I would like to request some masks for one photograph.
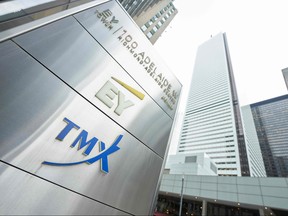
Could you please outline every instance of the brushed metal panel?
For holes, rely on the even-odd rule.
[[[46,120],[49,124],[49,118],[57,114],[61,109],[61,105],[65,105],[65,99],[71,97],[71,92],[66,86],[61,84],[61,81],[56,79],[44,68],[40,65],[35,63],[35,61],[19,48],[12,41],[8,41],[0,44],[0,47],[0,104],[0,150],[0,158],[1,158],[13,149],[20,152],[27,147],[19,144],[30,137]]]
[[[0,190],[1,194],[0,199],[0,214],[3,215],[74,215],[129,215],[129,214],[110,207],[68,190],[27,173],[0,162]]]
[[[92,0],[91,2],[83,4],[84,5],[77,6],[64,11],[59,12],[40,19],[35,20],[13,28],[5,31],[0,31],[0,42],[3,42],[21,34],[28,32],[34,29],[48,24],[63,18],[80,11],[84,11],[85,9],[93,7],[104,2],[110,1],[112,0]],[[75,1],[74,3],[70,3],[74,5]]]
[[[99,108],[161,156],[164,157],[172,124],[172,120],[149,96],[119,65],[82,27],[73,17],[68,17],[13,39],[18,44],[58,76],[71,86],[88,100]],[[131,100],[134,105],[125,109],[120,115],[115,113],[115,110],[118,105],[119,100],[118,95],[112,100],[113,104],[111,108],[107,106],[94,95],[109,81],[120,91],[125,95],[125,100]],[[143,100],[138,98],[110,77],[115,77],[125,83],[136,89],[145,95]]]
[[[74,15],[74,16],[91,34],[128,72],[136,81],[141,86],[145,89],[148,93],[162,108],[169,116],[174,117],[181,89],[181,84],[174,75],[164,63],[164,62],[157,53],[150,42],[139,28],[129,17],[126,12],[121,9],[116,1],[111,1],[79,13]],[[161,97],[166,98],[171,107],[170,109]],[[148,67],[152,70],[149,72]],[[174,94],[176,98],[172,98]]]
[[[1,137],[0,144],[1,160],[39,176],[92,198],[98,201],[133,214],[147,215],[151,204],[156,187],[163,160],[157,155],[117,124],[75,92],[43,67],[26,53],[10,41],[0,44],[1,58],[1,95],[0,99],[1,103],[0,119]],[[77,147],[69,147],[84,130],[88,133],[87,141],[94,137],[106,144],[107,150],[119,135],[124,135],[119,145],[120,150],[108,156],[109,174],[100,171],[101,165],[100,161],[90,164],[84,163],[72,166],[55,166],[43,165],[43,161],[72,163],[94,157],[100,153],[99,142],[88,157],[82,154],[84,150]],[[68,125],[63,120],[66,116],[81,128],[71,130],[62,142],[56,136]]]

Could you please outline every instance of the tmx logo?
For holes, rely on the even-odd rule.
[[[120,149],[118,146],[119,143],[123,137],[124,136],[120,134],[108,149],[106,149],[105,144],[103,141],[99,141],[99,145],[100,153],[94,157],[84,160],[75,162],[65,163],[50,162],[46,161],[45,161],[41,163],[46,165],[63,166],[69,166],[76,165],[84,163],[86,163],[89,165],[99,160],[101,165],[101,171],[106,172],[104,173],[109,173],[108,160],[108,156],[112,154]],[[86,147],[85,151],[82,153],[86,156],[88,156],[98,141],[98,138],[94,137],[93,137],[88,141],[87,142],[88,133],[86,130],[82,130],[75,140],[74,140],[70,146],[71,148],[75,147],[78,143],[78,151],[85,147]],[[77,130],[81,128],[73,122],[67,118],[65,116],[64,120],[67,124],[63,130],[57,135],[56,139],[60,140],[58,141],[63,141],[64,139],[69,133],[72,129],[76,129]]]

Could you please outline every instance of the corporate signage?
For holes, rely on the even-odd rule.
[[[70,145],[71,148],[78,146],[77,151],[82,150],[82,154],[85,156],[90,156],[86,159],[80,161],[68,162],[59,162],[43,161],[42,163],[43,165],[64,166],[71,166],[80,164],[85,163],[90,165],[98,161],[100,162],[101,170],[105,173],[109,173],[108,156],[114,153],[120,149],[118,145],[123,136],[121,133],[107,149],[105,142],[99,139],[95,136],[91,138],[86,130],[82,128],[82,130],[76,138]],[[114,111],[116,114],[120,116],[124,110],[134,105],[132,101],[125,99],[125,94],[118,89],[109,79],[94,96],[97,98],[109,108],[113,107],[114,103],[113,101],[116,99],[117,105]],[[59,141],[63,142],[72,130],[79,130],[81,126],[79,126],[71,120],[66,117],[62,120],[67,124],[55,138]],[[144,99],[145,95],[139,91],[129,85],[114,77],[110,78],[115,81],[129,91],[129,92],[140,100]],[[95,156],[91,157],[90,153],[96,145],[99,145],[99,154]],[[90,137],[88,141],[88,136]]]
[[[111,108],[114,104],[112,101],[115,97],[116,95],[118,98],[118,102],[117,106],[114,111],[116,114],[120,116],[124,110],[134,105],[134,103],[133,102],[129,100],[125,100],[125,94],[120,91],[117,88],[113,83],[108,80],[103,86],[96,94],[95,96],[104,103],[107,107]],[[141,100],[143,100],[145,95],[144,94],[125,83],[114,77],[110,77],[114,80],[121,85],[126,89],[132,94]]]
[[[111,31],[111,35],[112,35],[118,39],[120,44],[125,48],[126,52],[130,53],[134,60],[138,62],[140,66],[144,68],[146,72],[147,76],[149,76],[151,80],[156,83],[163,93],[161,98],[170,110],[175,109],[176,104],[179,94],[179,89],[174,88],[173,84],[166,78],[164,73],[157,68],[157,64],[152,60],[154,59],[148,55],[145,51],[138,47],[139,42],[133,38],[133,33],[126,29],[113,14],[113,13],[110,9],[106,9],[102,11],[98,11],[96,8],[95,13],[98,19],[102,22],[104,27]]]
[[[118,215],[148,215],[151,210],[169,140],[181,88],[181,85],[153,49],[151,44],[127,14],[119,5],[117,1],[95,0],[86,7],[75,8],[69,12],[51,17],[51,22],[42,22],[29,23],[27,32],[11,33],[11,37],[0,44],[0,78],[5,81],[0,85],[0,101],[2,102],[0,114],[0,193],[5,195],[0,197],[1,214],[37,214],[44,211],[48,214],[72,214],[91,215],[95,214]]]
[[[136,31],[130,25],[126,25],[126,14],[120,13],[112,2],[108,2],[108,3],[75,15],[75,17],[98,41],[102,43],[105,48],[114,55],[114,58],[122,64],[128,72],[136,79],[143,82],[142,84],[145,90],[153,89],[153,91],[148,92],[156,101],[168,114],[172,119],[174,117],[179,96],[181,89],[181,85],[177,79],[159,59],[157,55],[148,48],[152,45],[146,38],[143,40],[144,36],[142,32]],[[98,29],[100,27],[107,29],[99,34]],[[105,37],[111,37],[110,41],[105,40]],[[137,66],[137,71],[133,70]]]
[[[83,155],[88,156],[91,152],[99,140],[99,144],[100,154],[81,161],[64,163],[43,161],[45,162],[41,163],[45,165],[64,166],[69,166],[76,165],[84,163],[91,164],[95,163],[96,161],[100,161],[101,165],[101,171],[107,173],[109,172],[108,161],[108,157],[111,153],[112,154],[120,149],[118,145],[121,140],[123,136],[121,133],[116,139],[110,146],[107,150],[106,148],[106,144],[95,136],[91,138],[91,139],[87,141],[88,133],[86,130],[82,130],[80,133],[70,146],[72,148],[78,145],[78,151],[85,147],[86,147],[85,151],[83,151]],[[57,135],[56,139],[60,140],[58,141],[63,141],[64,139],[69,133],[72,129],[76,129],[77,130],[81,128],[76,124],[67,118],[64,118],[64,122],[68,123],[67,124],[63,130]]]

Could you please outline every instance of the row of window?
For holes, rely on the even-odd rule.
[[[224,152],[230,151],[235,152],[234,148],[232,148],[236,146],[232,145],[226,145],[226,147],[224,146],[214,146],[216,147],[207,146],[209,147],[205,146],[198,146],[198,148],[189,147],[183,146],[179,147],[179,150],[187,151],[192,150],[195,152],[198,151],[205,151],[205,152],[210,154],[211,153],[220,153],[222,152],[219,152],[221,150],[223,150],[222,154]],[[210,150],[212,149],[217,149],[218,151],[218,152],[217,152],[210,152],[206,150]],[[184,149],[185,148],[187,149]]]
[[[225,141],[221,141],[213,142],[215,141],[210,142],[206,142],[204,145],[205,146],[209,145],[208,146],[208,147],[204,149],[219,148],[224,148],[233,147],[236,145],[223,145],[223,144],[231,142],[234,142],[234,140],[227,140]],[[204,144],[194,144],[184,143],[186,144],[179,145],[179,149],[194,147],[203,147],[203,145]]]
[[[205,134],[207,133],[202,133],[202,134],[197,136],[187,137],[181,138],[180,144],[181,143],[186,143],[186,142],[190,143],[195,142],[199,142],[207,140],[219,139],[223,138],[223,134],[232,134],[233,132],[233,130],[231,130],[231,127],[228,127],[228,129],[224,129],[220,132],[216,133],[211,133]],[[205,138],[210,137],[207,139]]]
[[[144,32],[151,26],[157,22],[157,24],[145,35],[149,38],[151,38],[158,30],[169,17],[170,16],[171,16],[176,9],[173,7],[170,10],[169,9],[172,5],[172,3],[170,3],[153,17],[146,23],[141,27],[141,30]],[[166,13],[161,19],[161,17],[168,9],[169,11]]]
[[[232,156],[234,155],[230,156],[224,156],[212,157],[209,158],[213,159],[218,159],[231,158],[236,158],[236,156]],[[209,153],[208,152],[208,154],[209,154]]]
[[[217,165],[222,164],[236,164],[235,160],[234,162],[215,162]]]
[[[203,129],[196,131],[192,131],[194,132],[193,134],[189,134],[181,137],[181,141],[189,140],[193,140],[198,138],[214,136],[215,135],[219,135],[225,132],[234,132],[232,131],[231,130],[232,126],[230,125],[229,125],[225,127],[224,126],[220,127],[213,127],[216,129]],[[211,128],[213,128],[212,126]]]
[[[192,145],[192,141],[197,141],[197,143],[203,142],[205,143],[209,143],[209,139],[211,142],[213,139],[213,143],[215,141],[223,141],[223,138],[225,142],[225,138],[229,137],[228,136],[224,136],[226,137],[222,136],[228,133],[226,131],[225,134],[221,135],[223,134],[210,138],[206,139],[202,139],[198,140],[200,139],[194,140],[189,139],[185,140],[185,139],[180,141],[180,145],[186,144],[190,144],[191,143]],[[232,134],[231,136],[233,136]]]
[[[237,170],[237,168],[218,168],[218,170]]]
[[[203,131],[207,132],[207,130],[213,128],[211,129],[217,130],[221,129],[221,126],[223,129],[223,126],[231,126],[232,124],[232,120],[231,118],[227,118],[222,121],[217,120],[219,121],[210,122],[203,124],[198,124],[196,127],[188,125],[184,125],[182,131],[183,129],[182,136],[183,137],[185,137],[190,135],[191,132],[194,136],[196,133],[197,135],[196,131],[198,131],[203,132]],[[226,117],[228,116],[223,116]],[[196,128],[198,129],[193,129]],[[208,130],[211,131],[213,130]],[[230,117],[229,115],[228,117]],[[194,131],[192,132],[190,131]]]
[[[224,107],[221,107],[213,108],[202,113],[201,114],[199,113],[195,115],[196,114],[191,114],[191,116],[185,115],[185,119],[184,121],[185,125],[190,124],[196,122],[198,123],[207,122],[207,117],[211,118],[213,119],[210,121],[215,120],[211,117],[216,117],[217,120],[220,114],[221,115],[228,114],[229,117],[231,112],[229,108],[230,107],[228,107],[224,105]]]

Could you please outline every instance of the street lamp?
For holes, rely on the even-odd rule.
[[[180,203],[179,216],[181,216],[182,212],[182,206],[183,196],[183,192],[184,178],[184,174],[182,177],[182,181],[181,194]]]

